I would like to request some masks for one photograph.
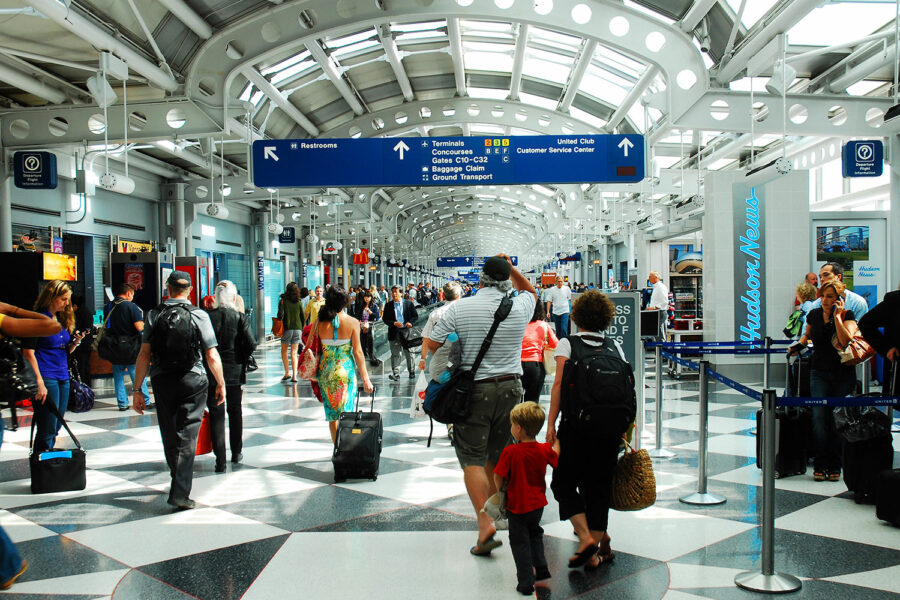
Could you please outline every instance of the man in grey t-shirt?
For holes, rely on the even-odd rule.
[[[221,360],[216,348],[217,342],[208,314],[189,304],[188,297],[192,286],[189,273],[174,271],[167,280],[169,299],[162,305],[150,311],[143,333],[141,350],[137,360],[133,397],[133,408],[142,415],[146,399],[140,389],[149,368],[152,384],[157,401],[157,416],[166,459],[172,477],[168,503],[180,510],[193,508],[195,504],[189,497],[192,485],[193,465],[198,435],[208,392],[208,381],[203,363],[204,357],[216,381],[216,402],[221,405],[225,400],[225,385]],[[183,357],[173,361],[180,348],[187,348]],[[186,333],[188,339],[174,345],[172,337],[176,340]],[[190,350],[196,344],[200,346],[192,355]]]
[[[499,325],[488,350],[474,375],[475,383],[471,400],[471,414],[467,420],[453,426],[454,445],[459,463],[464,472],[464,481],[477,518],[479,532],[476,545],[470,550],[472,554],[484,556],[502,543],[494,537],[496,530],[491,518],[481,510],[489,496],[496,492],[493,470],[503,450],[511,441],[509,414],[512,408],[521,401],[524,393],[521,381],[521,347],[526,327],[534,312],[537,299],[533,286],[513,267],[508,257],[502,254],[486,259],[481,277],[481,288],[475,296],[453,302],[423,341],[431,353],[441,347],[451,333],[457,332],[462,349],[461,369],[471,369],[483,342],[491,327],[496,312],[503,298],[514,288],[520,292],[512,301],[510,313]]]

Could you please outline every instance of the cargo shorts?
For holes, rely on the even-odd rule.
[[[522,401],[524,391],[520,377],[498,382],[491,379],[475,383],[471,400],[472,412],[467,421],[453,425],[454,445],[459,464],[463,468],[474,466],[484,467],[489,462],[496,465],[504,448],[512,442],[509,414],[513,407]]]

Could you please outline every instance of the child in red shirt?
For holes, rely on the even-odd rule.
[[[514,407],[510,414],[511,434],[517,443],[507,446],[503,451],[494,471],[494,478],[498,489],[506,488],[509,541],[516,566],[518,583],[516,590],[525,595],[533,595],[535,581],[551,578],[544,553],[543,542],[543,530],[540,525],[543,509],[547,504],[545,476],[547,464],[555,468],[558,461],[558,446],[536,442],[535,438],[543,426],[545,419],[545,411],[535,402],[525,402]]]

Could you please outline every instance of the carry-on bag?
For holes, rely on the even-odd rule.
[[[775,427],[776,441],[775,478],[804,474],[807,467],[811,429],[811,411],[805,407],[778,407],[776,411],[776,423]],[[787,366],[786,397],[801,397],[804,391],[809,396],[809,358],[799,356],[791,363],[791,355],[787,356]],[[756,445],[757,468],[762,468],[762,436],[757,434]],[[757,432],[761,432],[762,411],[758,410],[756,415],[757,425]]]
[[[335,482],[342,482],[348,479],[377,479],[382,448],[383,426],[381,415],[374,410],[375,389],[372,390],[370,411],[366,412],[361,410],[341,413],[339,417],[335,445],[332,459]]]
[[[55,448],[39,452],[32,451],[35,429],[35,422],[33,418],[29,442],[30,455],[29,460],[31,475],[31,493],[36,494],[83,490],[86,486],[86,454],[83,448],[59,412],[57,406],[47,400],[44,405],[55,415],[76,445],[75,449],[61,449]]]
[[[893,469],[889,470],[885,470],[879,473],[876,486],[876,514],[878,519],[890,522],[894,525],[900,527],[900,469]]]
[[[890,419],[883,413],[874,407],[862,407],[869,408],[869,416],[877,416],[871,411],[877,411],[878,427],[871,429],[876,432],[872,438],[855,441],[845,441],[843,449],[843,479],[849,490],[855,493],[855,502],[860,503],[876,503],[876,490],[880,472],[892,469],[894,456],[893,441],[890,431]],[[896,374],[892,379],[889,397],[896,393]]]

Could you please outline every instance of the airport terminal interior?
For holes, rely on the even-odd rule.
[[[703,344],[783,338],[799,284],[828,264],[841,265],[844,284],[872,308],[900,284],[900,177],[892,153],[900,148],[900,2],[892,0],[0,0],[0,301],[30,310],[46,281],[65,280],[97,329],[118,285],[129,282],[144,313],[162,302],[167,278],[174,270],[190,273],[197,306],[225,279],[235,283],[260,343],[243,394],[243,459],[216,473],[213,455],[196,457],[190,510],[176,511],[165,501],[170,481],[155,411],[118,410],[110,364],[93,351],[85,354],[97,400],[92,410],[66,415],[87,456],[85,489],[32,495],[29,450],[32,408],[3,406],[4,435],[0,449],[0,525],[29,566],[2,595],[22,599],[514,598],[520,597],[506,530],[489,556],[471,556],[478,525],[446,427],[436,423],[429,447],[429,419],[411,415],[416,379],[403,365],[393,378],[385,324],[372,327],[381,366],[369,367],[384,430],[379,477],[335,482],[326,416],[308,381],[284,381],[280,342],[271,330],[285,286],[441,286],[451,279],[478,286],[485,257],[505,253],[536,287],[561,279],[575,291],[599,288],[623,308],[646,304],[657,276],[671,293],[668,307],[646,320],[624,309],[607,333],[621,343],[637,376],[637,446],[652,451],[658,499],[642,511],[610,511],[609,531],[615,560],[596,569],[569,569],[578,541],[548,488],[542,523],[550,578],[537,583],[535,598],[735,599],[769,595],[734,583],[740,573],[774,571],[799,578],[790,599],[900,598],[900,528],[876,517],[875,505],[857,502],[845,481],[814,481],[813,471],[771,480],[757,467],[759,392],[786,393],[785,354],[711,353],[706,410],[695,355],[657,361],[649,342],[659,340],[658,313],[668,342]],[[857,367],[860,390],[890,394],[881,357]],[[681,500],[699,490],[718,497],[716,504],[689,504]],[[553,378],[546,377],[539,403],[548,408]],[[900,450],[897,420],[891,419],[894,450]],[[419,327],[440,303],[420,309]],[[63,430],[56,446],[75,446]]]

